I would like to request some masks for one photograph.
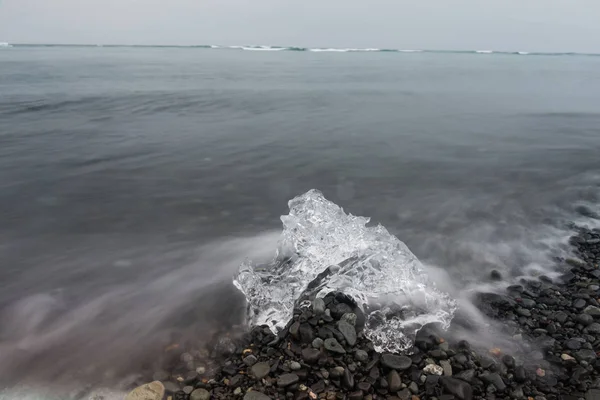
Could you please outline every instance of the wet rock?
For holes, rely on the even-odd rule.
[[[409,389],[406,388],[398,392],[398,396],[397,398],[401,400],[409,400],[412,398],[411,393]]]
[[[588,333],[593,334],[595,335],[600,334],[600,323],[593,323],[586,327]]]
[[[229,364],[224,367],[223,367],[222,371],[226,374],[232,376],[238,373],[238,369],[236,365],[234,364]]]
[[[448,377],[441,377],[440,381],[445,390],[458,398],[462,400],[471,400],[473,397],[473,390],[470,384],[462,380],[454,378]]]
[[[230,379],[229,384],[229,386],[233,387],[237,387],[239,386],[243,383],[244,377],[243,375],[238,374]]]
[[[354,346],[356,343],[357,337],[355,327],[349,323],[345,321],[341,320],[342,321],[339,321],[337,326],[339,331],[341,332],[349,346]]]
[[[509,368],[514,368],[515,366],[515,358],[507,354],[502,357],[502,362]]]
[[[430,356],[438,360],[445,359],[447,359],[447,355],[446,352],[440,349],[434,349],[436,350],[432,350],[429,354],[432,355]]]
[[[324,345],[325,349],[331,352],[339,354],[345,354],[346,352],[345,350],[339,343],[335,338],[329,338],[324,340]]]
[[[355,351],[355,355],[354,358],[358,361],[363,363],[367,361],[369,357],[367,352],[361,349]]]
[[[333,368],[330,372],[330,376],[333,378],[341,378],[345,370],[343,367],[338,367],[340,366]]]
[[[582,345],[581,341],[573,339],[572,339],[565,341],[564,344],[565,347],[571,350],[578,350],[580,349]]]
[[[298,321],[296,321],[290,326],[289,330],[290,336],[291,334],[294,338],[299,339],[300,335],[299,337],[300,322]]]
[[[502,379],[502,377],[497,373],[489,373],[481,375],[481,379],[489,384],[491,384],[495,386],[498,390],[502,391],[506,389],[506,385]]]
[[[279,376],[277,379],[277,386],[281,388],[289,386],[294,384],[298,382],[299,381],[299,377],[297,374],[293,373],[287,373],[289,374],[284,374]]]
[[[535,307],[536,303],[534,300],[526,298],[522,298],[524,299],[521,299],[521,305],[525,308],[530,309]]]
[[[290,362],[290,368],[292,371],[296,371],[301,369],[302,368],[301,364],[295,361],[291,361],[293,362]]]
[[[596,353],[592,350],[587,349],[583,349],[578,351],[574,354],[575,358],[580,361],[592,362],[593,361],[597,358]]]
[[[397,392],[398,391],[402,388],[402,382],[400,377],[396,370],[391,370],[387,377],[389,391],[393,392]]]
[[[525,397],[522,387],[519,386],[512,391],[511,392],[511,397],[517,399],[521,399]]]
[[[272,400],[272,398],[262,393],[255,391],[249,391],[244,395],[243,400]]]
[[[179,391],[180,390],[180,386],[173,382],[167,381],[168,382],[163,382],[163,385],[167,393],[175,393]]]
[[[577,309],[582,309],[586,306],[587,302],[583,299],[579,298],[581,299],[576,299],[573,303],[573,307]]]
[[[490,279],[494,281],[498,281],[502,280],[502,274],[497,270],[492,270],[490,274]]]
[[[418,394],[419,392],[419,388],[417,383],[415,382],[411,382],[408,387],[409,390],[414,394]]]
[[[406,356],[401,356],[395,355],[388,353],[381,355],[380,361],[382,365],[386,368],[401,371],[408,369],[412,364],[412,359]]]
[[[363,395],[362,391],[355,391],[357,392],[353,392],[348,395],[348,400],[363,400]]]
[[[475,377],[475,370],[471,369],[470,370],[466,370],[461,372],[454,376],[457,378],[467,382],[471,383],[474,381]]]
[[[585,400],[600,400],[600,389],[589,389],[585,394]]]
[[[325,312],[325,308],[326,308],[324,300],[321,298],[315,298],[313,301],[313,311],[315,315],[319,316],[324,314]]]
[[[316,349],[320,349],[323,347],[324,343],[323,339],[322,339],[318,337],[314,339],[311,345],[312,345],[312,347]]]
[[[594,318],[592,315],[584,313],[585,314],[580,314],[576,317],[576,321],[584,326],[587,326],[594,322]]]
[[[453,372],[452,367],[450,362],[446,360],[442,360],[441,362],[440,360],[440,365],[443,369],[443,374],[446,376],[452,376]]]
[[[352,309],[348,304],[344,303],[340,303],[330,308],[332,309],[331,310],[331,316],[334,318],[339,320],[344,314],[348,313],[352,313]]]
[[[252,354],[250,354],[243,359],[243,361],[246,365],[251,367],[252,366],[258,361],[256,356],[255,356]]]
[[[521,316],[527,317],[531,317],[531,311],[528,309],[522,308],[518,308],[517,310],[517,314]]]
[[[153,382],[139,386],[133,390],[126,396],[125,400],[162,400],[164,396],[165,392],[165,388],[163,384],[159,381],[153,381]]]
[[[368,382],[364,381],[358,383],[357,386],[358,389],[365,393],[367,393],[369,392],[371,388],[371,384]]]
[[[589,305],[591,306],[587,306],[583,311],[584,313],[593,317],[594,318],[600,318],[600,308],[595,306]]]
[[[302,352],[302,357],[304,361],[310,364],[316,363],[320,357],[321,353],[320,350],[318,350],[314,348],[305,348]]]
[[[343,374],[342,377],[342,383],[343,387],[349,390],[353,389],[355,383],[353,374],[347,369],[345,369]]]
[[[258,379],[261,379],[267,376],[270,372],[270,367],[269,363],[265,362],[261,362],[252,366],[251,369],[252,375]]]
[[[565,313],[561,311],[559,311],[553,315],[554,320],[555,320],[560,323],[563,324],[566,322],[569,316]]]
[[[190,400],[210,400],[211,396],[210,391],[209,393],[206,389],[201,388],[194,390],[190,395]]]
[[[230,356],[236,352],[236,346],[232,339],[228,337],[221,337],[218,341],[214,348],[214,352],[219,356],[226,357]]]

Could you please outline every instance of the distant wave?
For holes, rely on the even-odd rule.
[[[286,47],[281,47],[261,46],[241,46],[242,50],[255,51],[279,51],[288,50],[288,48]]]
[[[122,48],[189,48],[223,50],[242,50],[246,51],[279,52],[284,51],[324,53],[369,53],[373,52],[390,53],[429,53],[452,54],[473,54],[527,56],[600,56],[600,54],[590,53],[560,52],[538,52],[516,51],[478,50],[434,50],[412,49],[376,48],[351,48],[317,47],[281,46],[259,45],[216,45],[212,44],[208,45],[204,44],[194,45],[112,45],[108,44],[88,45],[48,44],[10,44],[0,42],[0,48],[15,47],[104,47],[109,48],[113,47]]]

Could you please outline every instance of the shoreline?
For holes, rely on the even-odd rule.
[[[323,300],[313,301],[312,307],[294,310],[294,317],[276,337],[265,327],[256,327],[239,337],[221,337],[210,352],[182,353],[173,370],[155,372],[153,383],[139,386],[126,399],[176,400],[242,399],[246,400],[291,399],[362,400],[475,399],[486,398],[598,400],[600,395],[600,230],[580,228],[570,242],[581,261],[564,260],[565,273],[556,282],[544,276],[508,286],[505,294],[480,293],[476,305],[487,316],[504,324],[515,342],[522,341],[523,349],[514,353],[502,348],[474,349],[468,337],[453,338],[450,333],[436,331],[434,327],[426,327],[419,332],[411,349],[400,354],[378,354],[362,332],[362,313],[352,300],[340,294],[330,294]]]

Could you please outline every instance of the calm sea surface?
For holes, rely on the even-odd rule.
[[[594,224],[593,214],[600,211],[600,57],[484,54],[288,52],[185,48],[18,47],[0,48],[0,377],[0,384],[11,386],[21,381],[56,382],[79,378],[120,376],[153,358],[157,347],[181,337],[202,337],[221,324],[235,323],[244,304],[230,286],[232,274],[244,257],[271,257],[289,199],[314,187],[353,214],[369,216],[402,239],[427,266],[450,274],[454,290],[470,289],[485,282],[490,270],[497,269],[507,278],[530,273],[551,273],[553,257],[563,255],[570,222]]]

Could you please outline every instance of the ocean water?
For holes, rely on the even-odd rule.
[[[600,57],[573,55],[364,51],[245,51],[241,49],[3,46],[0,55],[0,386],[12,388],[33,384],[45,389],[82,382],[116,387],[129,376],[159,365],[164,345],[204,340],[217,330],[240,322],[245,304],[230,282],[243,259],[267,259],[273,255],[289,199],[315,187],[351,214],[369,216],[407,244],[442,288],[457,297],[498,286],[487,279],[494,268],[508,281],[524,275],[554,274],[557,257],[569,256],[567,241],[574,223],[596,226],[600,205]]]

